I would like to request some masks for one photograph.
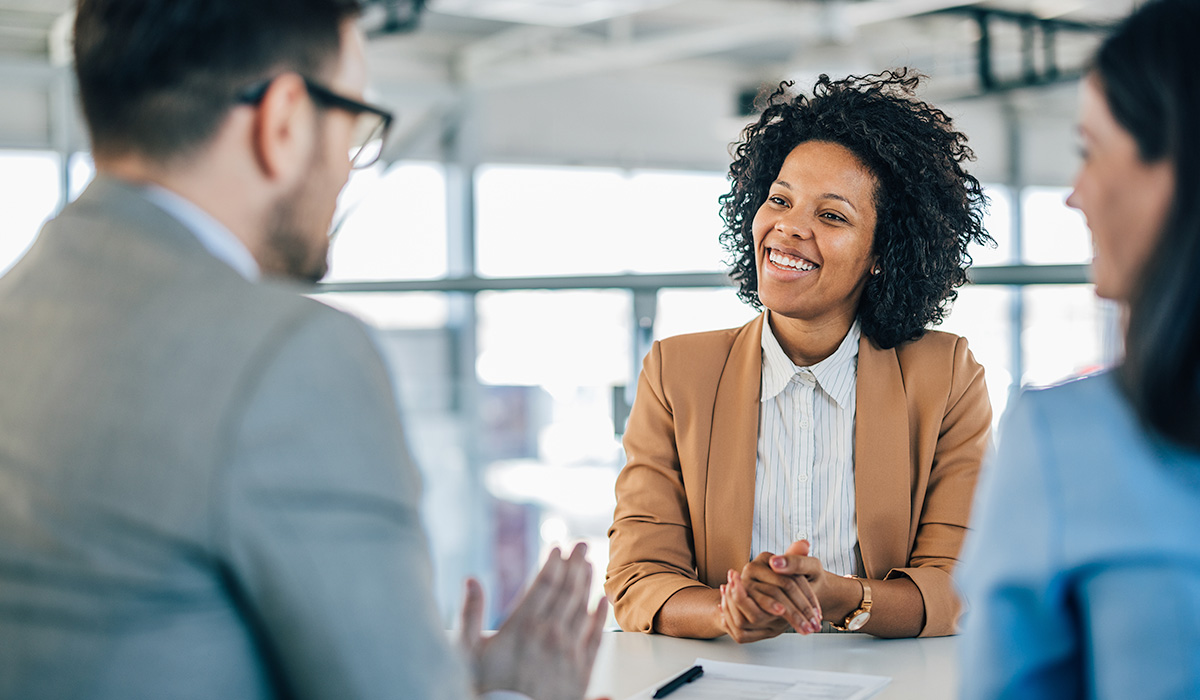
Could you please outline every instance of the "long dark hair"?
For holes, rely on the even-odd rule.
[[[1175,192],[1164,230],[1131,295],[1129,324],[1126,335],[1126,357],[1119,371],[1122,387],[1137,414],[1146,425],[1173,440],[1200,449],[1200,132],[1200,47],[1195,34],[1200,25],[1200,3],[1193,0],[1152,0],[1131,15],[1101,47],[1093,64],[1113,116],[1136,140],[1141,159],[1148,163],[1170,161],[1175,174]]]
[[[740,299],[760,309],[752,222],[789,152],[806,141],[829,141],[849,149],[870,169],[879,182],[875,195],[877,218],[873,250],[882,273],[869,277],[857,314],[865,335],[885,349],[920,337],[928,326],[941,322],[959,287],[967,281],[968,244],[993,242],[982,226],[986,200],[978,180],[964,170],[964,163],[974,158],[963,133],[956,131],[948,114],[914,97],[922,76],[904,69],[837,80],[821,75],[810,96],[788,92],[792,83],[784,83],[772,94],[759,120],[745,127],[729,171],[731,190],[720,198],[726,228],[720,239],[729,254]]]

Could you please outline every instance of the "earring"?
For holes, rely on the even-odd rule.
[[[882,271],[881,267],[879,265],[875,265],[871,271],[872,276],[873,275],[879,275]]]

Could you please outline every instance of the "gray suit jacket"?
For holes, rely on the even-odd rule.
[[[427,543],[418,518],[419,477],[406,450],[386,370],[363,327],[353,319],[279,285],[250,283],[205,251],[189,231],[126,184],[102,177],[44,229],[31,252],[0,281],[0,698],[400,698],[464,697],[468,692],[464,668],[448,644],[433,603]]]

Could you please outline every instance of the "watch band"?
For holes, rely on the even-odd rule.
[[[851,631],[851,624],[854,619],[864,615],[869,619],[873,602],[871,588],[867,580],[851,575],[846,576],[859,582],[862,589],[862,600],[859,606],[848,613],[841,623],[842,624],[830,623],[835,630],[842,631]],[[855,629],[865,624],[866,620],[863,620]]]

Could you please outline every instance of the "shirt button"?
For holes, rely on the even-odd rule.
[[[808,475],[804,474],[800,474],[798,478],[801,483],[804,483],[808,481]]]
[[[808,427],[809,423],[807,419],[802,419],[799,424],[799,425],[802,429],[806,429]]]
[[[802,532],[798,532],[800,533],[797,533],[795,538],[797,541],[807,539],[807,533]]]

